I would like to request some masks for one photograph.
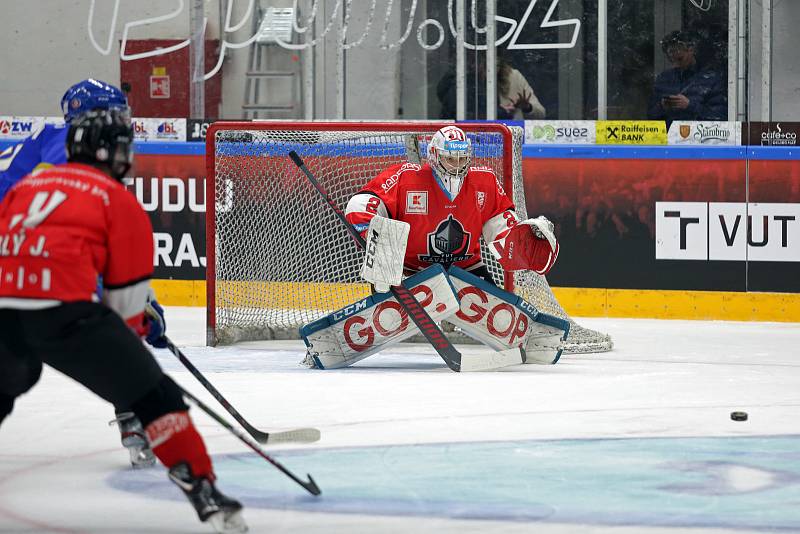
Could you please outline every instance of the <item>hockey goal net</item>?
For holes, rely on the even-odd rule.
[[[363,256],[331,209],[287,156],[290,150],[296,151],[342,210],[351,196],[389,165],[406,161],[424,161],[429,139],[445,122],[263,122],[216,122],[208,129],[206,153],[207,175],[207,344],[228,344],[246,340],[299,338],[299,327],[368,295],[369,288],[358,275]],[[521,170],[522,129],[499,124],[459,123],[473,142],[474,165],[492,167],[512,197],[520,218],[527,218]],[[554,296],[545,278],[529,271],[508,277],[483,244],[483,257],[497,284],[517,293],[541,311],[570,319]],[[612,349],[610,336],[581,327],[573,321],[566,352],[600,352]],[[468,341],[454,331],[454,342]]]

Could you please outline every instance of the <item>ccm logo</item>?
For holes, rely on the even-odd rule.
[[[800,261],[800,204],[784,203],[726,203],[684,202],[656,202],[656,259],[695,260],[774,261],[793,262]]]
[[[377,248],[377,244],[379,236],[378,232],[373,230],[370,234],[370,239],[366,246],[366,256],[365,263],[367,267],[371,268],[374,266],[375,256]]]

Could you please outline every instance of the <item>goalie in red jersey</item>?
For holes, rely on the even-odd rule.
[[[408,235],[402,262],[406,272],[419,271],[432,264],[454,265],[494,283],[481,258],[480,239],[481,235],[505,269],[510,271],[528,269],[544,275],[554,265],[558,252],[558,244],[553,233],[553,224],[542,217],[525,221],[520,225],[511,200],[506,194],[493,171],[487,167],[470,167],[472,156],[471,143],[464,131],[455,126],[445,126],[434,135],[428,146],[428,164],[404,163],[390,167],[370,182],[348,202],[345,218],[364,234],[376,217],[408,223]],[[380,290],[384,288],[386,280],[366,278]],[[390,245],[390,249],[404,246],[401,239]]]
[[[543,217],[519,221],[512,203],[491,168],[470,166],[472,159],[472,143],[461,128],[451,125],[440,129],[429,141],[427,163],[421,165],[408,162],[391,166],[372,180],[348,201],[345,217],[365,238],[367,248],[360,275],[379,293],[365,300],[300,329],[309,349],[305,363],[321,368],[345,367],[414,333],[398,307],[386,302],[389,286],[399,285],[405,276],[414,275],[403,283],[410,288],[420,285],[421,302],[433,319],[451,321],[473,337],[498,351],[526,344],[530,362],[555,363],[561,355],[560,343],[568,332],[568,322],[541,313],[517,296],[496,287],[481,255],[481,236],[506,271],[532,270],[540,274],[546,274],[556,261],[559,248],[551,223]],[[446,291],[437,295],[442,286],[449,286],[458,292],[450,301]],[[440,275],[433,272],[432,266],[439,266]]]
[[[132,162],[133,131],[127,114],[119,110],[91,111],[72,120],[65,140],[68,162],[25,177],[14,185],[0,205],[0,359],[0,423],[11,413],[16,399],[37,384],[44,363],[75,380],[105,400],[134,414],[140,422],[155,456],[169,469],[169,478],[184,491],[202,521],[208,521],[218,532],[245,532],[241,503],[222,494],[216,487],[212,464],[203,440],[190,419],[181,388],[164,373],[142,341],[156,330],[163,339],[163,311],[153,310],[150,283],[153,267],[153,241],[150,221],[134,196],[120,183]],[[102,276],[104,288],[100,303],[95,292],[98,275]]]

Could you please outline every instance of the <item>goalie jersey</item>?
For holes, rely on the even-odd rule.
[[[505,192],[491,168],[471,166],[457,195],[453,198],[440,186],[432,168],[427,164],[404,163],[389,167],[365,186],[347,205],[346,218],[363,236],[372,218],[377,215],[409,223],[410,228],[404,263],[406,270],[419,271],[432,264],[455,265],[466,270],[473,270],[483,265],[479,239],[481,235],[489,243],[503,238],[517,221],[512,202]]]

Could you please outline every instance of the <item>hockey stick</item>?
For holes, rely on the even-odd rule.
[[[181,388],[184,395],[193,403],[208,415],[246,444],[260,456],[265,459],[278,469],[313,495],[320,495],[321,491],[310,474],[307,474],[308,480],[302,480],[269,455],[264,452],[256,443],[251,442],[245,434],[231,424],[205,404],[185,389]]]
[[[429,315],[412,294],[410,290],[401,284],[401,285],[391,287],[391,292],[426,338],[451,370],[457,372],[461,371],[461,353],[452,345]],[[346,220],[345,215],[307,167],[295,151],[290,151],[289,156],[295,164],[306,176],[311,183],[331,208],[361,249],[366,247],[365,240],[353,226]]]
[[[314,442],[320,440],[320,430],[313,428],[303,428],[280,432],[274,432],[270,433],[261,431],[252,426],[222,395],[185,356],[168,337],[164,336],[168,348],[194,376],[212,395],[257,442],[261,444],[288,443],[286,442],[305,443]]]

